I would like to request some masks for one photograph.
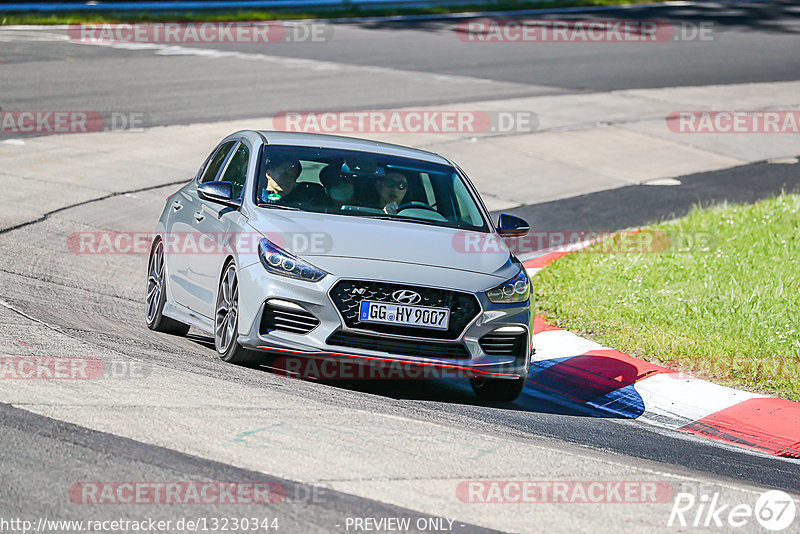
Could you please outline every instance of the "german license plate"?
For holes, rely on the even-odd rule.
[[[359,318],[360,322],[400,325],[445,330],[449,327],[450,310],[446,308],[429,307],[370,301],[362,301],[360,305]]]

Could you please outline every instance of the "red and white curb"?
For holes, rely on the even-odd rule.
[[[712,439],[778,456],[800,458],[800,403],[721,386],[641,360],[550,325],[537,315],[534,332],[535,354],[528,380],[527,394],[599,416],[632,418],[651,424]],[[545,254],[524,263],[531,276],[568,252],[563,250]]]

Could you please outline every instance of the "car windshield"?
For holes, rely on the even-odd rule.
[[[277,208],[360,217],[380,218],[479,231],[488,231],[488,225],[468,186],[452,166],[414,159],[365,152],[311,147],[281,146],[267,146],[261,161],[255,193],[257,205],[264,208]]]

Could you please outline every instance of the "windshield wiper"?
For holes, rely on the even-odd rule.
[[[362,217],[373,219],[385,220],[406,221],[417,222],[418,220],[413,218],[386,214],[381,215],[380,213],[375,215],[363,215]]]
[[[373,219],[386,220],[398,221],[416,223],[439,227],[452,228],[452,226],[442,224],[438,221],[434,221],[426,219],[412,217],[392,215],[387,214],[385,215],[374,215],[364,216],[364,217]]]
[[[262,204],[258,204],[258,207],[268,208],[275,209],[279,209],[295,211],[303,211],[298,207],[285,205],[261,203]]]

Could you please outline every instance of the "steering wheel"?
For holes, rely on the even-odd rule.
[[[435,212],[435,213],[439,214],[438,210],[431,206],[423,202],[417,201],[413,201],[406,203],[402,204],[397,207],[397,213],[406,209],[424,209]]]

